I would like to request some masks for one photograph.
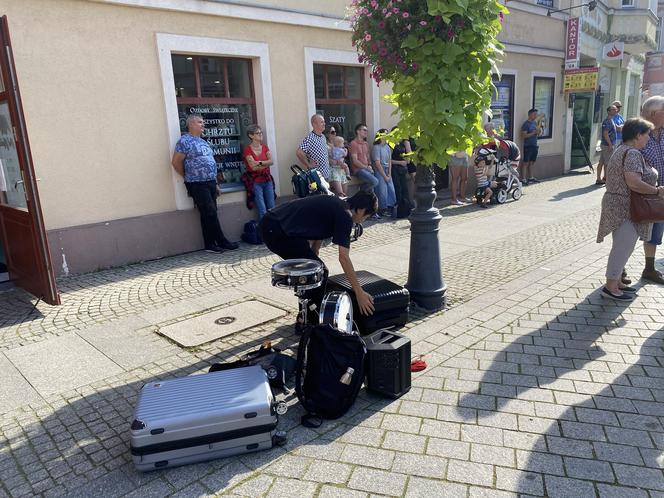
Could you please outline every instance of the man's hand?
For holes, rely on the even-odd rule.
[[[361,313],[366,316],[373,314],[374,310],[375,310],[373,302],[373,297],[362,289],[359,293],[356,293],[357,303],[358,301],[358,307]]]

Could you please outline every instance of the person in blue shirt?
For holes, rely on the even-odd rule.
[[[622,132],[623,126],[625,121],[623,117],[620,113],[622,106],[621,102],[618,99],[611,104],[617,108],[618,112],[613,117],[613,121],[616,127],[616,146],[622,142]]]
[[[187,117],[188,133],[183,134],[176,144],[172,160],[172,165],[176,172],[182,176],[188,193],[192,198],[199,212],[205,250],[209,252],[221,252],[238,248],[238,244],[227,239],[224,235],[218,219],[216,198],[217,194],[217,167],[212,148],[205,139],[201,138],[205,127],[203,117],[199,114],[192,114]]]
[[[532,175],[532,170],[538,155],[538,138],[542,132],[542,128],[537,125],[536,121],[538,110],[533,108],[528,111],[528,119],[521,125],[521,136],[523,139],[523,152],[521,176],[523,185],[527,185],[530,183],[537,183],[540,181]]]

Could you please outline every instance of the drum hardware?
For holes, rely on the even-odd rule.
[[[363,233],[363,226],[359,223],[355,223],[352,229],[350,238],[350,242],[354,242],[358,240],[362,235]]]
[[[328,293],[324,296],[319,317],[320,324],[329,324],[340,332],[347,334],[353,334],[354,327],[353,316],[353,303],[348,293],[340,291],[333,291]]]
[[[298,320],[303,326],[307,326],[307,310],[316,311],[316,305],[312,304],[310,309],[309,299],[305,297],[306,291],[312,289],[319,287],[323,284],[324,268],[320,261],[308,259],[289,259],[273,264],[272,269],[272,285],[276,287],[292,289],[298,299],[299,307]]]

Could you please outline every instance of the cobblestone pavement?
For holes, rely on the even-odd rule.
[[[443,208],[443,267],[453,307],[439,314],[416,313],[406,332],[413,342],[414,354],[424,354],[429,368],[414,376],[411,392],[397,400],[387,400],[363,391],[349,414],[314,431],[298,424],[302,411],[294,400],[279,426],[288,432],[287,445],[259,453],[144,474],[133,471],[128,452],[128,428],[138,390],[145,381],[202,372],[212,362],[238,355],[268,338],[288,349],[295,345],[290,316],[200,347],[182,350],[155,333],[159,327],[187,316],[254,298],[293,312],[293,304],[276,294],[264,291],[260,280],[275,259],[255,247],[215,258],[194,254],[62,280],[63,307],[38,306],[40,317],[21,321],[11,315],[27,308],[21,292],[1,296],[0,409],[0,496],[271,496],[455,496],[466,497],[539,496],[664,497],[664,336],[663,287],[645,285],[628,308],[598,297],[608,246],[594,244],[600,191],[586,187],[589,178],[571,176],[528,188],[522,200],[484,212],[470,208]],[[395,280],[404,281],[407,262],[380,261],[386,251],[407,249],[407,221],[373,225],[353,251],[357,258],[392,268]],[[640,271],[642,254],[638,248],[628,268],[633,275]]]

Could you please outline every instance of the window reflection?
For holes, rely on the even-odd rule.
[[[193,57],[182,55],[172,55],[172,61],[174,74],[176,95],[178,97],[196,97],[196,85],[195,78]]]
[[[11,207],[26,210],[27,206],[22,176],[16,148],[8,103],[3,101],[0,106],[0,190],[3,194],[1,197],[4,203]]]
[[[224,72],[224,60],[217,58],[200,58],[200,60],[201,97],[221,98],[226,97],[225,79]]]

